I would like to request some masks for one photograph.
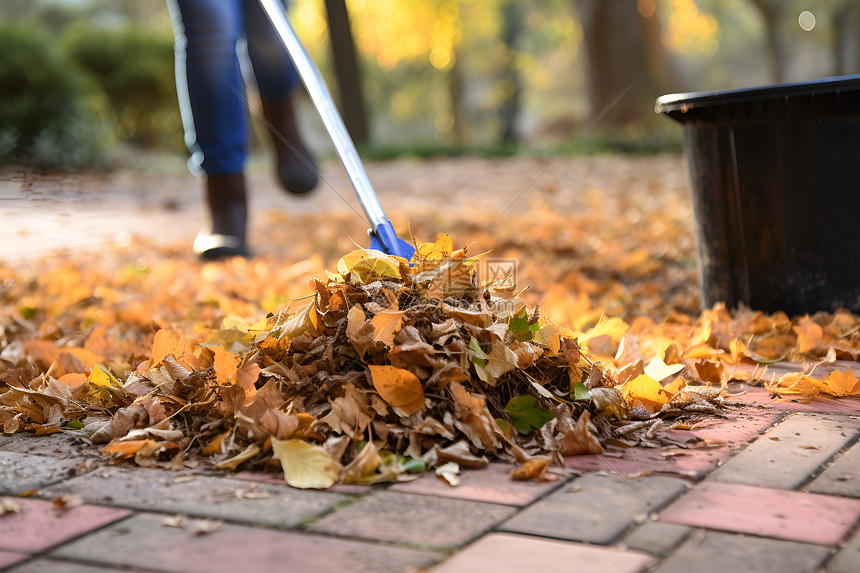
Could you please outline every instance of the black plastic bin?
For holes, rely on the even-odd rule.
[[[658,97],[655,110],[683,123],[684,146],[689,166],[699,260],[699,273],[705,307],[722,300],[733,307],[741,303],[756,309],[797,314],[843,307],[860,313],[860,75],[831,78],[810,82],[739,90],[675,94]]]

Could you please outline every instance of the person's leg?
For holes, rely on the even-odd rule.
[[[246,33],[249,57],[261,98],[263,115],[272,138],[277,160],[277,174],[285,189],[296,194],[307,193],[315,187],[318,181],[316,164],[298,131],[292,95],[299,82],[298,74],[281,41],[258,0],[243,0]]]
[[[243,171],[247,150],[248,129],[243,85],[235,46],[243,28],[243,14],[238,0],[167,0],[175,32],[176,73],[177,87],[185,132],[185,140],[192,154],[189,165],[193,171],[206,173],[206,196],[212,223],[211,235],[203,241],[195,241],[195,250],[205,258],[219,258],[223,256],[246,253],[247,202]]]

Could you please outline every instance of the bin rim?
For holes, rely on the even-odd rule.
[[[748,88],[667,94],[656,98],[655,113],[666,113],[678,111],[685,112],[691,109],[736,104],[742,104],[754,101],[759,102],[769,100],[789,99],[795,97],[804,97],[848,91],[860,91],[860,75],[834,76],[811,81],[770,85]]]

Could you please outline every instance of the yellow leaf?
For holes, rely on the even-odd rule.
[[[319,317],[315,302],[311,302],[293,315],[285,322],[281,330],[281,335],[287,337],[290,341],[304,334],[308,334],[312,339],[321,333]]]
[[[261,451],[260,447],[255,444],[250,444],[247,448],[238,454],[228,459],[222,461],[216,464],[216,467],[220,469],[226,469],[233,470],[241,464],[256,457]]]
[[[116,377],[105,367],[101,365],[96,365],[87,379],[93,385],[104,387],[122,388],[122,385]]]
[[[615,341],[620,341],[629,326],[620,318],[616,317],[608,318],[602,314],[596,325],[590,330],[578,337],[581,345],[592,339],[605,335],[609,336],[609,338]]]
[[[440,260],[451,255],[453,250],[453,242],[449,234],[438,234],[436,241],[432,243],[416,241],[417,246],[415,257],[428,260]]]
[[[293,487],[304,489],[325,489],[331,487],[335,482],[340,471],[339,465],[324,448],[298,439],[291,439],[287,440],[272,440],[272,448],[274,456],[279,460],[283,469],[286,483]]]
[[[652,413],[659,411],[664,404],[668,403],[671,397],[658,382],[650,376],[643,374],[625,384],[621,390],[628,405],[633,406],[640,404],[647,410]]]
[[[399,269],[400,262],[408,262],[401,258],[389,255],[373,249],[359,249],[349,253],[340,259],[337,264],[337,271],[343,276],[351,275],[356,282],[366,283],[382,279],[402,279]]]
[[[424,407],[424,394],[419,378],[407,370],[387,365],[368,365],[374,387],[385,402],[394,407],[400,408],[409,416]]]
[[[827,378],[815,381],[816,386],[823,392],[837,397],[854,396],[860,396],[860,380],[850,371],[833,371]]]
[[[684,369],[684,365],[680,364],[667,365],[661,356],[656,356],[645,368],[644,373],[653,379],[658,382],[668,377],[676,374]]]
[[[383,311],[378,313],[371,319],[371,323],[374,327],[373,340],[383,342],[386,346],[392,347],[394,343],[394,334],[401,328],[403,311]]]

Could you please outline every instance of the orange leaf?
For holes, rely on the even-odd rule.
[[[216,380],[223,385],[230,385],[236,381],[238,357],[234,354],[221,347],[215,347],[211,349],[214,355],[214,368],[216,375]]]
[[[150,366],[157,366],[168,354],[172,354],[175,358],[179,358],[184,354],[185,346],[185,337],[169,329],[160,329],[155,333],[152,350],[150,356]]]
[[[378,313],[371,319],[371,323],[374,327],[373,340],[383,342],[387,347],[392,347],[394,343],[394,333],[399,330],[402,322],[402,317],[403,311],[383,311]]]
[[[823,392],[835,396],[843,397],[846,396],[856,396],[860,395],[860,380],[850,371],[834,371],[826,378],[816,382],[816,386]]]
[[[424,394],[419,378],[407,370],[387,365],[368,365],[374,387],[382,398],[391,406],[403,409],[408,416],[424,407]]]
[[[74,391],[86,384],[87,380],[87,376],[81,373],[69,373],[59,377],[57,381],[68,386]]]
[[[784,400],[794,400],[802,402],[810,402],[818,393],[818,381],[808,376],[798,373],[791,373],[783,375],[776,383],[765,383],[765,387],[768,392],[775,395]]]
[[[807,353],[815,349],[823,337],[823,328],[815,322],[807,315],[799,320],[797,325],[793,326],[792,329],[797,335],[797,342],[798,350],[802,353]]]
[[[138,453],[141,449],[149,443],[155,444],[154,440],[144,439],[139,440],[117,441],[108,444],[102,451],[106,454],[115,454],[120,458],[128,458],[133,456]]]

